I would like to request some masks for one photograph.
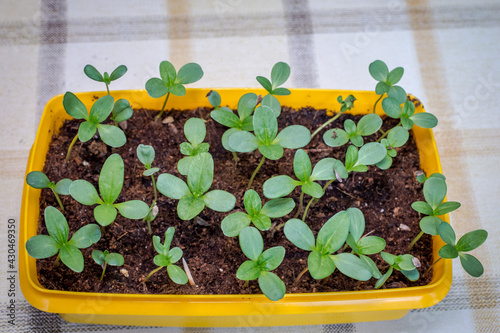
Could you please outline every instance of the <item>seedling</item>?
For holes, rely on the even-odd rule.
[[[237,112],[238,115],[234,114],[232,110],[227,107],[220,107],[221,101],[220,95],[215,91],[211,91],[207,96],[211,105],[215,108],[210,114],[211,118],[221,124],[230,128],[223,133],[222,138],[222,144],[225,149],[232,152],[235,162],[239,161],[235,151],[229,146],[229,136],[234,133],[240,130],[253,131],[253,117],[252,115],[256,107],[258,100],[257,94],[251,93],[244,94],[238,101]]]
[[[56,265],[60,260],[70,269],[78,273],[82,272],[84,267],[84,259],[80,249],[87,248],[99,241],[101,237],[101,232],[99,226],[95,224],[91,224],[84,226],[75,232],[69,240],[69,229],[67,221],[63,214],[59,210],[49,205],[44,212],[44,218],[46,227],[49,235],[37,235],[30,238],[25,245],[27,251],[30,256],[36,259],[42,259],[51,257],[58,254],[55,264]]]
[[[186,176],[190,165],[194,157],[195,156],[201,153],[209,151],[209,144],[204,142],[206,134],[206,128],[205,124],[203,120],[198,118],[191,118],[186,121],[184,128],[184,134],[188,142],[184,142],[180,144],[180,152],[187,157],[180,159],[177,165],[177,168],[180,174]]]
[[[262,101],[262,105],[266,105],[275,110],[276,117],[278,117],[281,111],[281,106],[279,102],[275,96],[282,95],[289,95],[292,93],[288,89],[280,86],[285,83],[288,79],[290,75],[290,68],[288,64],[283,62],[277,62],[273,67],[271,73],[271,81],[263,76],[257,76],[256,79],[268,93]]]
[[[439,234],[439,226],[444,222],[439,216],[449,213],[459,208],[462,204],[453,201],[443,202],[446,196],[447,190],[447,186],[443,176],[439,174],[436,174],[426,180],[423,187],[423,192],[425,201],[416,201],[411,205],[414,210],[426,216],[421,219],[419,224],[421,231],[410,244],[409,249],[410,251],[414,245],[424,234],[428,234],[436,236]]]
[[[317,129],[315,130],[311,136],[311,139],[317,134],[324,128],[337,119],[345,112],[349,110],[353,107],[354,107],[354,102],[356,99],[352,94],[347,96],[345,100],[343,100],[341,95],[339,96],[338,96],[337,100],[341,105],[340,111],[334,116],[323,124]]]
[[[397,126],[393,128],[388,132],[387,139],[383,138],[380,142],[386,149],[387,153],[385,157],[379,162],[375,165],[382,170],[386,170],[386,169],[390,168],[393,162],[393,158],[397,155],[397,151],[394,149],[404,145],[408,141],[409,137],[409,132],[401,126]]]
[[[157,121],[162,116],[171,93],[176,96],[183,96],[187,93],[184,85],[196,82],[200,80],[204,74],[203,71],[199,65],[195,63],[188,63],[181,67],[177,73],[172,64],[168,61],[162,61],[159,67],[161,79],[159,78],[152,78],[147,81],[145,87],[149,95],[154,98],[159,98],[166,95],[166,97],[160,112],[156,117]]]
[[[112,111],[110,119],[114,121],[116,127],[120,122],[121,122],[125,121],[131,118],[133,114],[133,110],[130,105],[129,101],[125,99],[120,99],[115,102],[113,109],[112,110]]]
[[[110,75],[105,71],[103,76],[94,66],[89,64],[84,67],[84,73],[91,79],[96,81],[105,83],[108,95],[110,95],[109,86],[111,82],[116,80],[124,75],[127,71],[127,66],[123,65],[118,66]]]
[[[114,106],[114,99],[110,96],[105,96],[98,99],[92,106],[89,114],[84,104],[71,92],[66,92],[63,99],[63,105],[66,112],[75,119],[81,119],[86,120],[79,125],[78,132],[70,144],[66,157],[66,161],[68,161],[72,148],[78,138],[82,142],[86,142],[94,136],[97,130],[103,142],[112,147],[122,147],[126,142],[126,136],[120,128],[110,125],[102,124],[109,116]]]
[[[357,147],[361,147],[364,143],[363,136],[368,136],[377,132],[382,127],[382,119],[376,114],[367,114],[360,119],[357,125],[352,120],[348,119],[344,122],[344,130],[337,128],[331,129],[325,132],[323,136],[324,141],[328,146],[335,147],[339,147],[350,141]]]
[[[111,154],[106,160],[101,170],[99,178],[99,188],[100,196],[95,187],[89,182],[85,180],[77,180],[73,181],[69,189],[70,194],[75,200],[84,205],[97,205],[94,209],[94,217],[99,224],[104,227],[112,223],[115,219],[119,211],[122,216],[131,219],[142,219],[148,214],[149,208],[145,202],[138,200],[132,200],[119,203],[115,203],[122,190],[124,178],[124,164],[122,158],[117,154]]]
[[[103,252],[99,250],[93,250],[92,253],[92,257],[96,263],[102,267],[102,273],[100,279],[102,282],[106,269],[107,265],[116,266],[122,266],[124,263],[124,259],[122,255],[118,253],[110,253],[106,250]]]
[[[150,272],[146,277],[144,281],[145,282],[154,274],[166,266],[167,270],[167,274],[174,283],[182,285],[188,283],[188,278],[185,272],[178,266],[174,264],[181,259],[183,252],[179,247],[170,248],[175,231],[175,227],[169,227],[165,233],[165,240],[163,245],[159,236],[153,235],[153,244],[155,249],[158,254],[154,257],[154,263],[159,267]]]
[[[442,258],[449,259],[460,257],[461,265],[468,274],[474,277],[479,277],[483,274],[484,270],[483,266],[477,258],[464,252],[468,252],[474,250],[484,243],[488,235],[487,231],[483,230],[477,230],[469,232],[464,235],[456,242],[456,235],[452,227],[447,223],[441,223],[438,229],[441,239],[446,243],[439,251],[440,258],[432,264],[428,271]]]
[[[384,159],[387,154],[387,150],[384,145],[375,142],[371,142],[362,146],[359,150],[353,145],[349,146],[347,150],[346,155],[345,165],[347,172],[366,172],[369,165],[374,165],[378,163]]]
[[[294,218],[298,216],[302,210],[304,194],[308,194],[314,198],[319,198],[324,195],[324,191],[321,186],[316,181],[336,179],[334,167],[338,160],[331,158],[325,158],[319,161],[312,170],[311,160],[305,150],[300,149],[295,152],[293,165],[295,175],[298,180],[296,180],[287,175],[281,175],[273,177],[265,181],[263,185],[263,192],[265,197],[272,199],[283,197],[289,195],[297,186],[301,186],[301,193],[299,201],[299,208]]]
[[[426,112],[415,113],[415,106],[412,101],[406,100],[404,102],[403,107],[401,107],[399,101],[389,97],[382,100],[382,107],[385,113],[390,117],[396,119],[400,119],[400,123],[405,129],[410,130],[415,125],[424,128],[433,128],[437,126],[438,120],[433,114]]]
[[[392,274],[394,270],[398,270],[406,276],[410,281],[417,281],[420,275],[413,261],[414,257],[410,254],[398,255],[398,256],[385,252],[381,252],[382,257],[390,266],[386,273],[377,281],[375,285],[375,289],[378,289],[384,285],[387,280]]]
[[[252,223],[260,230],[264,231],[270,229],[272,225],[271,218],[277,218],[282,217],[290,213],[296,205],[292,198],[282,198],[270,200],[262,208],[262,202],[256,191],[252,190],[246,190],[244,197],[244,204],[246,212],[239,212],[233,213],[227,216],[222,220],[221,227],[225,235],[229,237],[234,237],[239,235],[241,231]]]
[[[300,249],[311,252],[308,258],[308,269],[311,275],[315,279],[323,279],[329,276],[334,272],[336,268],[343,274],[357,280],[366,281],[372,277],[373,273],[371,267],[366,264],[362,259],[351,253],[345,253],[333,254],[345,244],[351,228],[351,218],[349,212],[345,211],[341,211],[329,219],[322,227],[318,233],[316,241],[312,232],[308,225],[299,219],[291,219],[285,225],[284,232],[287,239]]]
[[[401,67],[397,67],[390,71],[387,66],[384,62],[380,60],[376,60],[369,65],[369,73],[377,82],[375,89],[376,94],[381,96],[374,104],[373,113],[375,113],[377,104],[383,97],[386,93],[388,98],[390,98],[397,102],[399,105],[405,102],[407,98],[406,92],[401,86],[396,85],[401,79],[404,73],[404,69]]]
[[[266,157],[272,160],[277,160],[283,156],[283,148],[295,149],[305,147],[310,141],[310,131],[305,127],[301,125],[292,125],[285,128],[278,134],[278,125],[277,120],[271,108],[267,106],[261,106],[255,109],[253,120],[253,124],[254,134],[243,130],[237,131],[229,136],[229,146],[234,150],[238,152],[251,152],[258,149],[262,155],[262,159],[251,177],[247,188],[250,189],[254,178],[265,161]]]
[[[153,147],[149,145],[140,144],[137,148],[137,156],[140,162],[144,165],[146,169],[143,173],[143,176],[151,177],[153,187],[154,195],[154,199],[148,210],[148,214],[143,218],[143,222],[147,221],[149,235],[152,233],[150,222],[152,222],[158,213],[157,208],[155,212],[154,206],[155,208],[157,201],[157,196],[156,183],[154,174],[158,172],[159,168],[155,167],[151,167],[155,157],[155,151]]]
[[[165,173],[158,176],[157,188],[160,193],[172,199],[179,200],[177,207],[178,216],[183,220],[189,220],[201,213],[205,206],[215,211],[222,212],[227,212],[233,209],[237,199],[231,194],[225,191],[219,190],[214,190],[207,192],[210,188],[213,181],[214,163],[212,157],[209,153],[204,152],[194,156],[187,173],[187,184],[181,179],[173,175]]]
[[[258,283],[261,290],[266,297],[273,301],[278,301],[284,297],[286,290],[285,284],[277,275],[271,272],[279,266],[283,260],[285,253],[285,249],[280,246],[272,247],[263,252],[264,246],[263,239],[259,231],[253,227],[246,227],[240,231],[239,240],[242,251],[249,260],[243,262],[237,270],[236,277],[241,280],[248,281],[258,279]]]
[[[64,195],[69,195],[69,187],[72,182],[70,179],[65,178],[56,183],[50,181],[48,177],[42,172],[38,171],[31,171],[26,177],[26,181],[28,185],[34,188],[39,189],[49,188],[54,195],[61,209],[64,210],[64,207],[60,199],[59,194]]]
[[[356,208],[348,208],[347,212],[350,218],[350,225],[349,234],[346,240],[346,244],[351,248],[353,253],[359,256],[360,259],[365,262],[365,264],[371,268],[373,278],[380,279],[382,275],[375,263],[368,255],[376,254],[384,250],[386,243],[384,239],[376,236],[370,236],[366,235],[362,237],[365,229],[365,219],[362,211]]]

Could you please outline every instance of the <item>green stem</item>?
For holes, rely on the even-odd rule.
[[[383,93],[377,100],[374,105],[373,109],[373,113],[376,113],[376,107],[379,101],[381,100],[384,95]]]
[[[442,259],[444,258],[440,257],[438,257],[440,258],[436,260],[426,271],[422,276],[422,277],[429,273],[433,266],[437,263]]]
[[[339,112],[333,117],[322,125],[317,129],[315,130],[311,136],[311,140],[316,135],[324,128],[337,119],[342,115],[342,112]]]
[[[108,84],[106,82],[106,87],[108,95],[110,95],[110,92]]]
[[[53,267],[57,267],[59,265],[60,259],[60,253],[58,253],[58,254],[55,261],[53,265]]]
[[[299,200],[299,207],[296,213],[293,218],[294,218],[294,219],[298,217],[303,208],[303,201],[304,197],[304,193],[302,190]]]
[[[163,266],[161,266],[157,268],[150,272],[147,276],[144,281],[145,282],[154,274],[163,268],[165,267]]]
[[[160,119],[163,114],[166,105],[170,95],[170,92],[168,92],[166,98],[164,102],[161,110],[159,114],[157,115],[156,120]]]
[[[424,235],[424,231],[421,231],[415,238],[411,243],[409,246],[408,251],[410,251],[417,241]]]
[[[62,211],[63,209],[64,211],[64,207],[60,199],[60,198],[54,189],[51,188],[52,191]]]
[[[302,216],[302,221],[305,222],[305,219],[307,215],[309,208],[315,199],[313,196],[310,201],[308,203],[304,211],[303,218]]]
[[[302,276],[309,270],[307,266],[302,272],[301,270],[301,272],[295,280],[294,283],[294,285],[297,285]]]
[[[323,192],[326,192],[326,190],[330,184],[331,185],[336,179],[337,178],[332,178],[334,179],[329,180],[325,185],[323,188]]]
[[[387,136],[390,131],[391,130],[385,131],[384,132],[381,128],[380,131],[382,134],[382,136],[378,138],[376,142],[380,142],[381,140]],[[395,126],[396,127],[398,126],[401,125],[401,121]]]
[[[262,166],[265,161],[265,156],[262,156],[262,158],[259,164],[252,175],[249,181],[249,183],[247,189],[248,190],[250,189],[254,179],[256,175]]]
[[[102,272],[100,279],[102,281],[104,276],[107,265],[107,264],[105,261],[104,264]]]
[[[78,133],[77,133],[74,138],[70,144],[69,148],[68,149],[65,161],[68,162],[69,160],[69,158],[72,148],[76,142],[78,138]]]
[[[235,161],[235,164],[236,166],[239,160],[236,152],[233,151],[232,153],[234,161]]]
[[[151,236],[152,232],[151,225],[149,219],[148,221],[148,217],[150,213],[153,209],[157,201],[157,195],[156,184],[155,180],[154,175],[151,175],[152,183],[154,191],[154,199],[152,203],[149,208],[147,215],[143,218],[143,222],[146,221],[147,223],[148,228],[148,232]]]

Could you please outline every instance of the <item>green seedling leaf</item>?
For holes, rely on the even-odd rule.
[[[262,237],[260,233],[256,228],[251,227],[247,227],[240,231],[239,240],[241,249],[244,254],[250,259],[254,261],[257,261],[263,250],[264,246]]]
[[[78,273],[83,272],[84,263],[84,259],[82,254],[80,250],[76,247],[72,245],[66,243],[66,244],[62,245],[59,251],[59,255],[62,262],[69,268]]]
[[[359,257],[372,271],[372,276],[376,279],[381,279],[382,277],[382,275],[375,263],[371,258],[364,255],[360,255]]]
[[[349,140],[349,134],[343,130],[342,129],[334,128],[336,129],[331,129],[327,131],[323,134],[323,139],[325,143],[329,146],[334,147],[338,147],[342,146],[348,142]]]
[[[194,63],[188,63],[181,67],[177,75],[177,81],[181,84],[188,84],[193,83],[198,81],[202,78],[204,73],[203,72],[202,68],[198,64]]]
[[[351,207],[346,210],[347,213],[349,217],[350,221],[349,233],[351,234],[355,242],[358,242],[363,234],[365,229],[365,219],[363,214],[361,210],[357,208],[353,208]]]
[[[371,113],[373,114],[368,114],[362,117],[358,123],[357,126],[356,133],[362,136],[367,136],[371,135],[375,133],[381,128],[382,124],[382,119],[376,114]]]
[[[369,280],[372,276],[372,271],[370,267],[365,264],[365,262],[356,256],[350,253],[341,253],[341,254],[329,256],[338,270],[342,273],[347,276],[360,281],[365,281]]]
[[[315,241],[314,236],[312,232],[308,226],[302,221],[298,219],[291,219],[285,224],[284,231],[286,238],[296,246],[301,249],[308,251],[313,251],[315,248]]]
[[[259,287],[266,297],[273,301],[277,301],[283,298],[286,292],[286,287],[282,280],[274,273],[265,271],[261,271],[261,273],[258,279]]]
[[[292,149],[296,149],[301,148],[310,143],[311,137],[310,131],[306,127],[299,125],[292,125],[285,128],[279,133],[273,143],[277,143],[284,148]]]
[[[190,220],[197,216],[197,215],[201,213],[205,206],[204,200],[200,197],[196,197],[190,193],[182,197],[179,201],[177,206],[178,216],[183,220]]]
[[[308,265],[309,271],[312,277],[317,280],[323,279],[329,276],[333,273],[335,269],[335,265],[331,259],[329,255],[324,255],[317,251],[312,251],[308,257]]]
[[[58,253],[60,246],[57,241],[53,238],[49,236],[45,235],[37,235],[32,237],[26,242],[25,247],[27,251],[30,256],[36,259],[42,259],[51,257]]]
[[[473,250],[482,245],[487,238],[488,234],[486,230],[477,230],[466,233],[458,240],[456,246],[457,251],[462,252],[468,252]]]
[[[449,245],[453,246],[454,248],[456,240],[456,235],[453,229],[450,224],[446,223],[441,223],[438,228],[438,232],[442,240]]]
[[[157,184],[157,188],[159,192],[168,197],[177,200],[181,199],[182,197],[191,193],[189,188],[185,182],[179,178],[170,174],[161,174],[158,178]]]
[[[384,62],[380,60],[376,60],[369,65],[369,72],[372,77],[377,81],[381,81],[383,82],[387,81],[388,73],[389,75],[389,70],[387,66]]]
[[[100,82],[104,82],[104,79],[101,73],[93,66],[89,64],[84,67],[84,73],[91,79]]]
[[[101,170],[99,181],[99,190],[101,195],[104,202],[110,204],[114,203],[120,194],[123,186],[124,172],[124,164],[122,158],[117,154],[113,154],[107,158]]]
[[[461,264],[465,271],[470,275],[474,277],[479,277],[484,273],[484,269],[483,266],[478,259],[471,255],[470,254],[460,253],[459,255]]]
[[[71,238],[68,243],[80,249],[87,248],[96,243],[100,240],[101,236],[101,232],[99,226],[95,224],[90,224],[85,226],[84,226],[75,232]]]
[[[303,149],[300,149],[296,151],[293,163],[294,172],[296,176],[300,181],[304,182],[308,181],[311,175],[312,169],[312,165],[308,155]]]
[[[459,256],[459,252],[456,249],[454,245],[445,244],[439,251],[438,253],[440,257],[444,258],[449,259],[457,258]]]
[[[426,201],[431,207],[434,210],[441,204],[445,197],[447,192],[447,188],[446,183],[443,179],[436,177],[430,177],[424,184],[423,191],[424,197]]]
[[[336,178],[335,171],[335,167],[338,166],[338,163],[342,164],[341,162],[335,159],[331,158],[324,158],[317,162],[317,163],[314,167],[311,174],[309,179],[314,181],[319,180],[330,180]]]
[[[382,144],[374,142],[371,142],[366,144],[361,147],[358,153],[358,157],[357,161],[355,165],[363,165],[367,166],[369,165],[373,165],[379,162],[386,156],[387,152],[386,148]]]
[[[263,190],[264,196],[271,199],[278,198],[285,196],[289,194],[294,190],[296,186],[300,185],[300,182],[297,181],[286,175],[280,175],[271,178],[265,181],[263,186]]]
[[[243,229],[249,226],[252,220],[248,214],[241,212],[237,212],[229,215],[224,218],[221,223],[221,228],[225,236],[229,237],[233,237],[238,236]]]
[[[271,79],[273,87],[273,90],[278,87],[285,83],[288,79],[290,75],[290,69],[289,65],[283,62],[277,62],[273,67],[271,73]]]
[[[412,203],[411,206],[414,210],[422,214],[428,215],[432,215],[433,214],[433,210],[431,206],[426,202],[422,201],[419,201]]]
[[[375,236],[366,236],[368,237],[361,238],[358,242],[357,244],[360,254],[367,255],[375,254],[380,252],[385,248],[386,244],[385,240],[382,238]]]
[[[233,195],[225,191],[219,190],[213,190],[203,195],[203,200],[205,205],[209,208],[215,211],[220,212],[227,212],[233,209],[235,205],[236,199]]]
[[[147,169],[151,168],[151,166],[154,160],[155,156],[155,151],[153,147],[149,145],[139,144],[136,151],[138,159]]]
[[[186,121],[184,128],[184,133],[186,138],[193,146],[195,148],[201,143],[202,143],[205,138],[206,134],[206,128],[205,124],[203,120],[198,118],[191,118]]]
[[[282,262],[284,258],[285,254],[285,249],[281,246],[276,246],[265,251],[260,255],[257,261],[261,269],[265,271],[271,271],[277,268]]]
[[[94,260],[98,265],[102,265],[105,263],[104,259],[105,257],[104,252],[103,252],[99,250],[93,250],[91,255]]]
[[[222,100],[221,99],[220,95],[217,91],[211,90],[210,91],[206,97],[207,97],[210,103],[213,107],[217,109],[220,105]]]
[[[86,122],[81,123],[78,130],[78,136],[80,141],[82,142],[86,142],[90,140],[95,134],[97,131],[97,126],[93,123],[89,121],[84,121]]]
[[[456,210],[456,209],[460,208],[461,204],[459,202],[449,201],[447,202],[443,202],[438,206],[434,212],[434,215],[443,215],[451,212]]]
[[[419,112],[421,113],[417,113],[410,117],[410,118],[414,123],[416,125],[423,128],[432,128],[436,127],[438,123],[438,119],[432,114],[425,112]]]
[[[401,118],[402,114],[402,110],[399,102],[393,98],[388,97],[382,100],[382,107],[385,113],[390,117],[396,119]]]
[[[404,73],[404,69],[401,67],[397,67],[389,72],[386,80],[389,84],[393,85],[399,82],[401,79]]]
[[[259,278],[261,271],[260,267],[258,267],[258,265],[257,261],[249,260],[244,262],[243,262],[238,269],[236,275],[237,278],[241,280],[246,281],[253,280]]]
[[[66,112],[72,117],[76,119],[80,119],[89,120],[89,115],[87,109],[83,103],[74,94],[70,92],[66,92],[63,98],[63,106]]]
[[[38,189],[49,188],[50,183],[51,183],[49,179],[43,172],[37,171],[31,171],[26,177],[26,182],[32,187]]]
[[[264,106],[268,107],[272,109],[275,116],[278,117],[280,116],[281,112],[281,105],[277,98],[270,94],[264,96],[261,102],[261,105]]]
[[[100,198],[98,193],[94,186],[85,180],[76,180],[71,183],[69,190],[70,194],[75,200],[82,204],[87,205],[101,204],[104,202]]]
[[[320,230],[317,237],[316,246],[321,252],[323,255],[330,254],[338,250],[345,242],[347,238],[349,232],[350,224],[350,218],[348,212],[343,211],[336,214],[327,221]]]
[[[187,181],[188,186],[192,194],[197,197],[202,196],[209,189],[212,184],[213,180],[213,176],[214,164],[212,156],[208,153],[202,153],[195,156],[188,170]]]
[[[268,93],[272,93],[273,87],[272,88],[272,83],[266,78],[261,76],[257,76],[256,79]]]
[[[127,71],[127,67],[124,65],[119,65],[111,74],[109,77],[111,81],[117,80],[118,79],[124,75]]]
[[[115,204],[114,203],[114,207],[118,210],[121,215],[127,218],[132,219],[140,219],[144,218],[147,214],[149,210],[149,206],[144,202],[140,200],[132,200],[124,202]]]
[[[69,228],[66,220],[63,214],[58,210],[52,206],[48,206],[44,211],[45,220],[45,224],[48,232],[51,237],[59,244],[64,244],[68,242],[69,232]]]
[[[400,126],[396,126],[389,131],[387,138],[389,145],[393,148],[400,147],[402,146],[408,141],[409,137],[409,133],[407,130]]]
[[[72,182],[72,180],[71,180],[67,178],[61,180],[55,185],[54,190],[55,192],[62,195],[69,195],[69,188]]]
[[[438,235],[438,229],[441,224],[443,222],[440,218],[433,216],[426,216],[420,220],[420,229],[425,233],[432,235]]]

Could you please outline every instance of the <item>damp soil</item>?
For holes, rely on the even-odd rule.
[[[82,250],[85,260],[85,267],[83,273],[75,273],[62,264],[54,267],[55,257],[37,260],[39,281],[46,289],[85,292],[171,294],[242,294],[261,293],[256,280],[247,285],[235,277],[237,269],[246,259],[239,247],[238,239],[224,236],[220,227],[221,221],[229,213],[218,213],[205,208],[196,221],[182,221],[177,217],[176,201],[159,194],[158,206],[159,214],[151,224],[153,233],[163,240],[166,229],[173,226],[176,231],[172,245],[182,249],[196,286],[174,284],[168,277],[165,269],[159,271],[144,284],[145,276],[156,267],[153,261],[155,253],[145,222],[118,217],[110,226],[105,227],[101,240],[90,248]],[[154,121],[157,111],[141,109],[135,111],[126,128],[127,142],[122,148],[111,148],[95,138],[85,143],[78,142],[73,149],[69,163],[64,162],[67,147],[77,132],[79,121],[66,121],[59,133],[54,135],[47,156],[44,171],[52,181],[64,178],[87,180],[97,187],[99,173],[106,158],[113,153],[121,154],[125,165],[125,178],[122,192],[117,202],[138,199],[150,204],[154,198],[151,178],[142,176],[144,168],[135,155],[138,144],[152,145],[156,152],[154,166],[159,167],[162,173],[169,173],[184,178],[177,172],[176,163],[182,156],[179,151],[179,144],[186,141],[183,132],[184,123],[190,116],[206,119],[207,139],[215,164],[213,189],[222,189],[234,194],[237,199],[234,211],[244,211],[243,198],[249,178],[261,158],[260,152],[238,154],[239,160],[236,166],[231,154],[221,146],[221,136],[226,128],[209,118],[210,109],[200,108],[187,111],[173,110],[160,121]],[[385,238],[387,245],[384,251],[396,254],[405,254],[411,241],[419,232],[419,214],[410,207],[412,201],[423,200],[422,185],[416,181],[415,172],[420,169],[418,154],[413,136],[409,142],[397,150],[398,154],[391,168],[384,172],[373,166],[365,173],[353,173],[342,183],[334,182],[317,204],[311,207],[306,221],[315,234],[332,215],[350,207],[357,207],[363,212],[366,220],[365,233]],[[282,245],[287,251],[283,262],[274,272],[284,281],[288,293],[347,291],[373,289],[375,278],[363,283],[344,276],[337,271],[327,279],[317,281],[305,273],[296,285],[293,280],[307,267],[308,253],[295,247],[285,237],[282,229],[262,232],[266,248]],[[326,111],[309,107],[298,109],[284,108],[279,120],[279,129],[291,124],[301,124],[313,131],[328,119]],[[293,175],[293,158],[295,150],[285,149],[284,156],[279,161],[266,160],[254,181],[253,188],[262,196],[262,183],[272,176],[284,174]],[[69,196],[61,196],[71,234],[83,226],[94,222],[93,207],[81,205]],[[344,162],[346,147],[332,148],[325,145],[320,132],[306,148],[313,164],[323,158],[332,156]],[[126,263],[121,267],[107,267],[104,279],[100,282],[101,268],[91,258],[92,249],[122,253]],[[421,261],[420,273],[424,273],[432,262],[432,238],[425,234],[410,253]],[[396,270],[382,288],[395,288],[424,285],[430,283],[431,273],[415,282],[410,282]],[[41,194],[39,234],[48,234],[43,222],[43,211],[48,205],[57,207],[57,203],[51,191],[46,189]],[[383,273],[388,269],[387,265],[378,254],[371,256]],[[327,128],[341,127],[344,119],[356,117],[345,114]],[[273,220],[278,224],[285,222],[295,214],[298,205],[289,215]],[[387,130],[396,125],[392,119],[385,119],[383,129]],[[299,195],[297,188],[291,195],[297,203]],[[376,140],[377,134],[368,138],[368,142]]]

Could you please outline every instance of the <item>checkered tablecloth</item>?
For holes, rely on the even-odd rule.
[[[373,90],[375,82],[368,74],[368,64],[376,59],[383,59],[390,67],[402,66],[406,69],[401,85],[409,92],[419,97],[428,111],[438,116],[440,123],[434,131],[448,185],[448,199],[462,202],[462,208],[452,214],[452,223],[460,235],[472,229],[484,228],[490,232],[488,242],[475,252],[485,266],[486,272],[479,280],[467,276],[458,263],[454,263],[453,285],[447,297],[434,307],[412,311],[400,321],[297,327],[260,328],[255,331],[288,332],[500,332],[500,259],[499,255],[500,179],[498,172],[500,161],[500,2],[493,0],[468,1],[464,0],[361,0],[357,1],[241,0],[117,1],[77,0],[3,0],[0,4],[0,154],[0,326],[0,332],[158,332],[162,331],[209,332],[232,332],[245,329],[140,328],[119,326],[98,326],[67,323],[57,315],[44,313],[30,306],[16,287],[16,326],[8,323],[8,305],[7,226],[10,218],[18,222],[26,161],[44,105],[53,96],[69,90],[74,92],[102,90],[103,86],[84,77],[82,69],[88,62],[103,70],[110,70],[123,63],[130,69],[125,76],[112,84],[112,89],[143,89],[148,78],[158,75],[158,65],[163,60],[169,60],[177,67],[188,62],[198,62],[206,73],[193,87],[257,87],[256,75],[269,75],[273,63],[284,61],[291,65],[292,75],[286,86],[295,87]]]

